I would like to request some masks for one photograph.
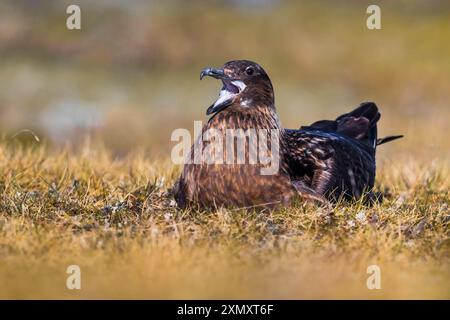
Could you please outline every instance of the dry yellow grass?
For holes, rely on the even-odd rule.
[[[265,214],[223,210],[215,212],[177,211],[167,191],[180,171],[167,160],[148,160],[144,153],[136,152],[122,159],[114,159],[104,147],[88,145],[78,152],[70,151],[54,152],[44,147],[24,148],[3,141],[0,147],[0,298],[445,298],[450,299],[449,168],[447,161],[435,161],[430,165],[418,159],[392,163],[385,160],[380,169],[379,188],[389,187],[390,195],[383,204],[368,208],[358,203],[338,205],[331,214],[319,208],[302,205]],[[82,274],[82,290],[66,290],[66,267],[72,264],[80,265]],[[366,267],[375,263],[381,267],[381,290],[368,290],[366,286]]]
[[[82,8],[82,32],[66,30],[65,23],[67,1],[40,1],[38,10],[23,1],[0,1],[0,50],[2,54],[0,77],[0,133],[6,137],[0,140],[0,298],[443,298],[450,299],[450,199],[450,140],[446,136],[450,123],[449,93],[450,81],[450,6],[442,1],[378,1],[382,11],[382,30],[367,30],[367,3],[362,1],[274,1],[275,5],[256,9],[225,5],[220,1],[194,1],[187,6],[181,1],[142,1],[139,11],[130,4],[119,6],[117,1],[78,1]],[[205,120],[204,112],[216,96],[220,85],[213,81],[198,83],[198,72],[205,66],[217,66],[231,59],[253,59],[265,67],[274,83],[278,111],[284,127],[293,128],[347,112],[363,101],[374,100],[381,109],[380,135],[404,134],[406,139],[380,147],[377,188],[391,193],[383,204],[370,208],[355,204],[340,204],[331,215],[320,209],[302,205],[266,214],[234,211],[205,212],[177,211],[166,192],[180,172],[169,160],[171,131],[177,128],[192,129],[194,120]],[[66,267],[72,264],[81,266],[82,290],[66,290]],[[381,290],[366,289],[366,268],[373,263],[381,266]],[[101,141],[80,148],[86,132]],[[24,129],[33,129],[50,147],[42,146]],[[100,124],[91,128],[90,117],[99,112]],[[56,150],[67,142],[74,149]]]

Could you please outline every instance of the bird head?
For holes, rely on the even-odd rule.
[[[207,110],[207,115],[214,114],[219,112],[232,105],[244,108],[251,108],[256,105],[261,106],[261,105],[273,108],[274,102],[274,98],[273,87],[267,74],[261,66],[254,62],[246,60],[237,60],[228,62],[221,68],[206,68],[201,71],[200,80],[207,76],[222,80],[223,86],[220,92],[219,97]]]

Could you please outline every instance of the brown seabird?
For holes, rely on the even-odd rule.
[[[359,199],[365,192],[371,199],[375,178],[375,152],[378,145],[402,137],[392,136],[377,140],[377,123],[380,118],[380,114],[376,105],[371,102],[363,103],[353,111],[340,116],[335,120],[322,120],[296,130],[282,128],[275,108],[273,86],[266,72],[257,63],[246,60],[237,60],[226,63],[223,68],[206,68],[201,73],[200,79],[207,75],[223,81],[223,87],[216,102],[208,108],[207,115],[212,115],[191,148],[191,153],[179,179],[174,187],[175,198],[180,208],[195,206],[199,208],[223,207],[246,208],[252,207],[261,208],[288,205],[295,199],[311,199],[322,202],[335,201],[341,197],[348,199]],[[243,137],[248,146],[244,150],[244,162],[209,161],[216,158],[218,148],[223,159],[240,151],[234,145],[231,150],[221,145],[210,148],[217,141],[213,139],[204,139],[211,129],[223,136],[234,131],[242,131],[268,135],[265,152],[270,156],[279,156],[278,170],[271,174],[261,174],[261,168],[267,168],[267,163],[250,162],[251,153],[258,149],[260,142],[254,143],[248,135]],[[196,150],[206,155],[200,162],[193,161]]]

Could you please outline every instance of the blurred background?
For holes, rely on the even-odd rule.
[[[155,157],[168,157],[171,148],[170,133],[177,128],[193,129],[193,120],[206,120],[205,110],[216,98],[221,84],[210,79],[200,82],[199,73],[204,66],[221,66],[227,60],[248,59],[261,63],[274,83],[277,107],[283,126],[293,128],[324,118],[333,118],[367,100],[375,101],[381,109],[380,135],[405,134],[405,140],[383,147],[382,156],[388,155],[387,151],[394,147],[406,157],[448,158],[450,143],[447,134],[450,124],[450,1],[315,1],[251,0],[182,1],[106,0],[89,1],[34,0],[2,0],[0,4],[0,134],[9,142],[31,145],[38,143],[27,130],[33,131],[41,140],[53,148],[80,146],[87,136],[106,145],[117,157],[137,148]],[[81,8],[81,30],[67,30],[66,25],[66,7],[77,3]],[[381,8],[382,30],[367,30],[367,6],[377,3]]]

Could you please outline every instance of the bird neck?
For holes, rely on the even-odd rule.
[[[208,123],[208,127],[221,127],[225,129],[241,129],[245,130],[250,129],[275,129],[282,130],[280,122],[274,106],[268,106],[263,104],[253,105],[244,105],[241,103],[234,103],[226,109],[211,117]]]

